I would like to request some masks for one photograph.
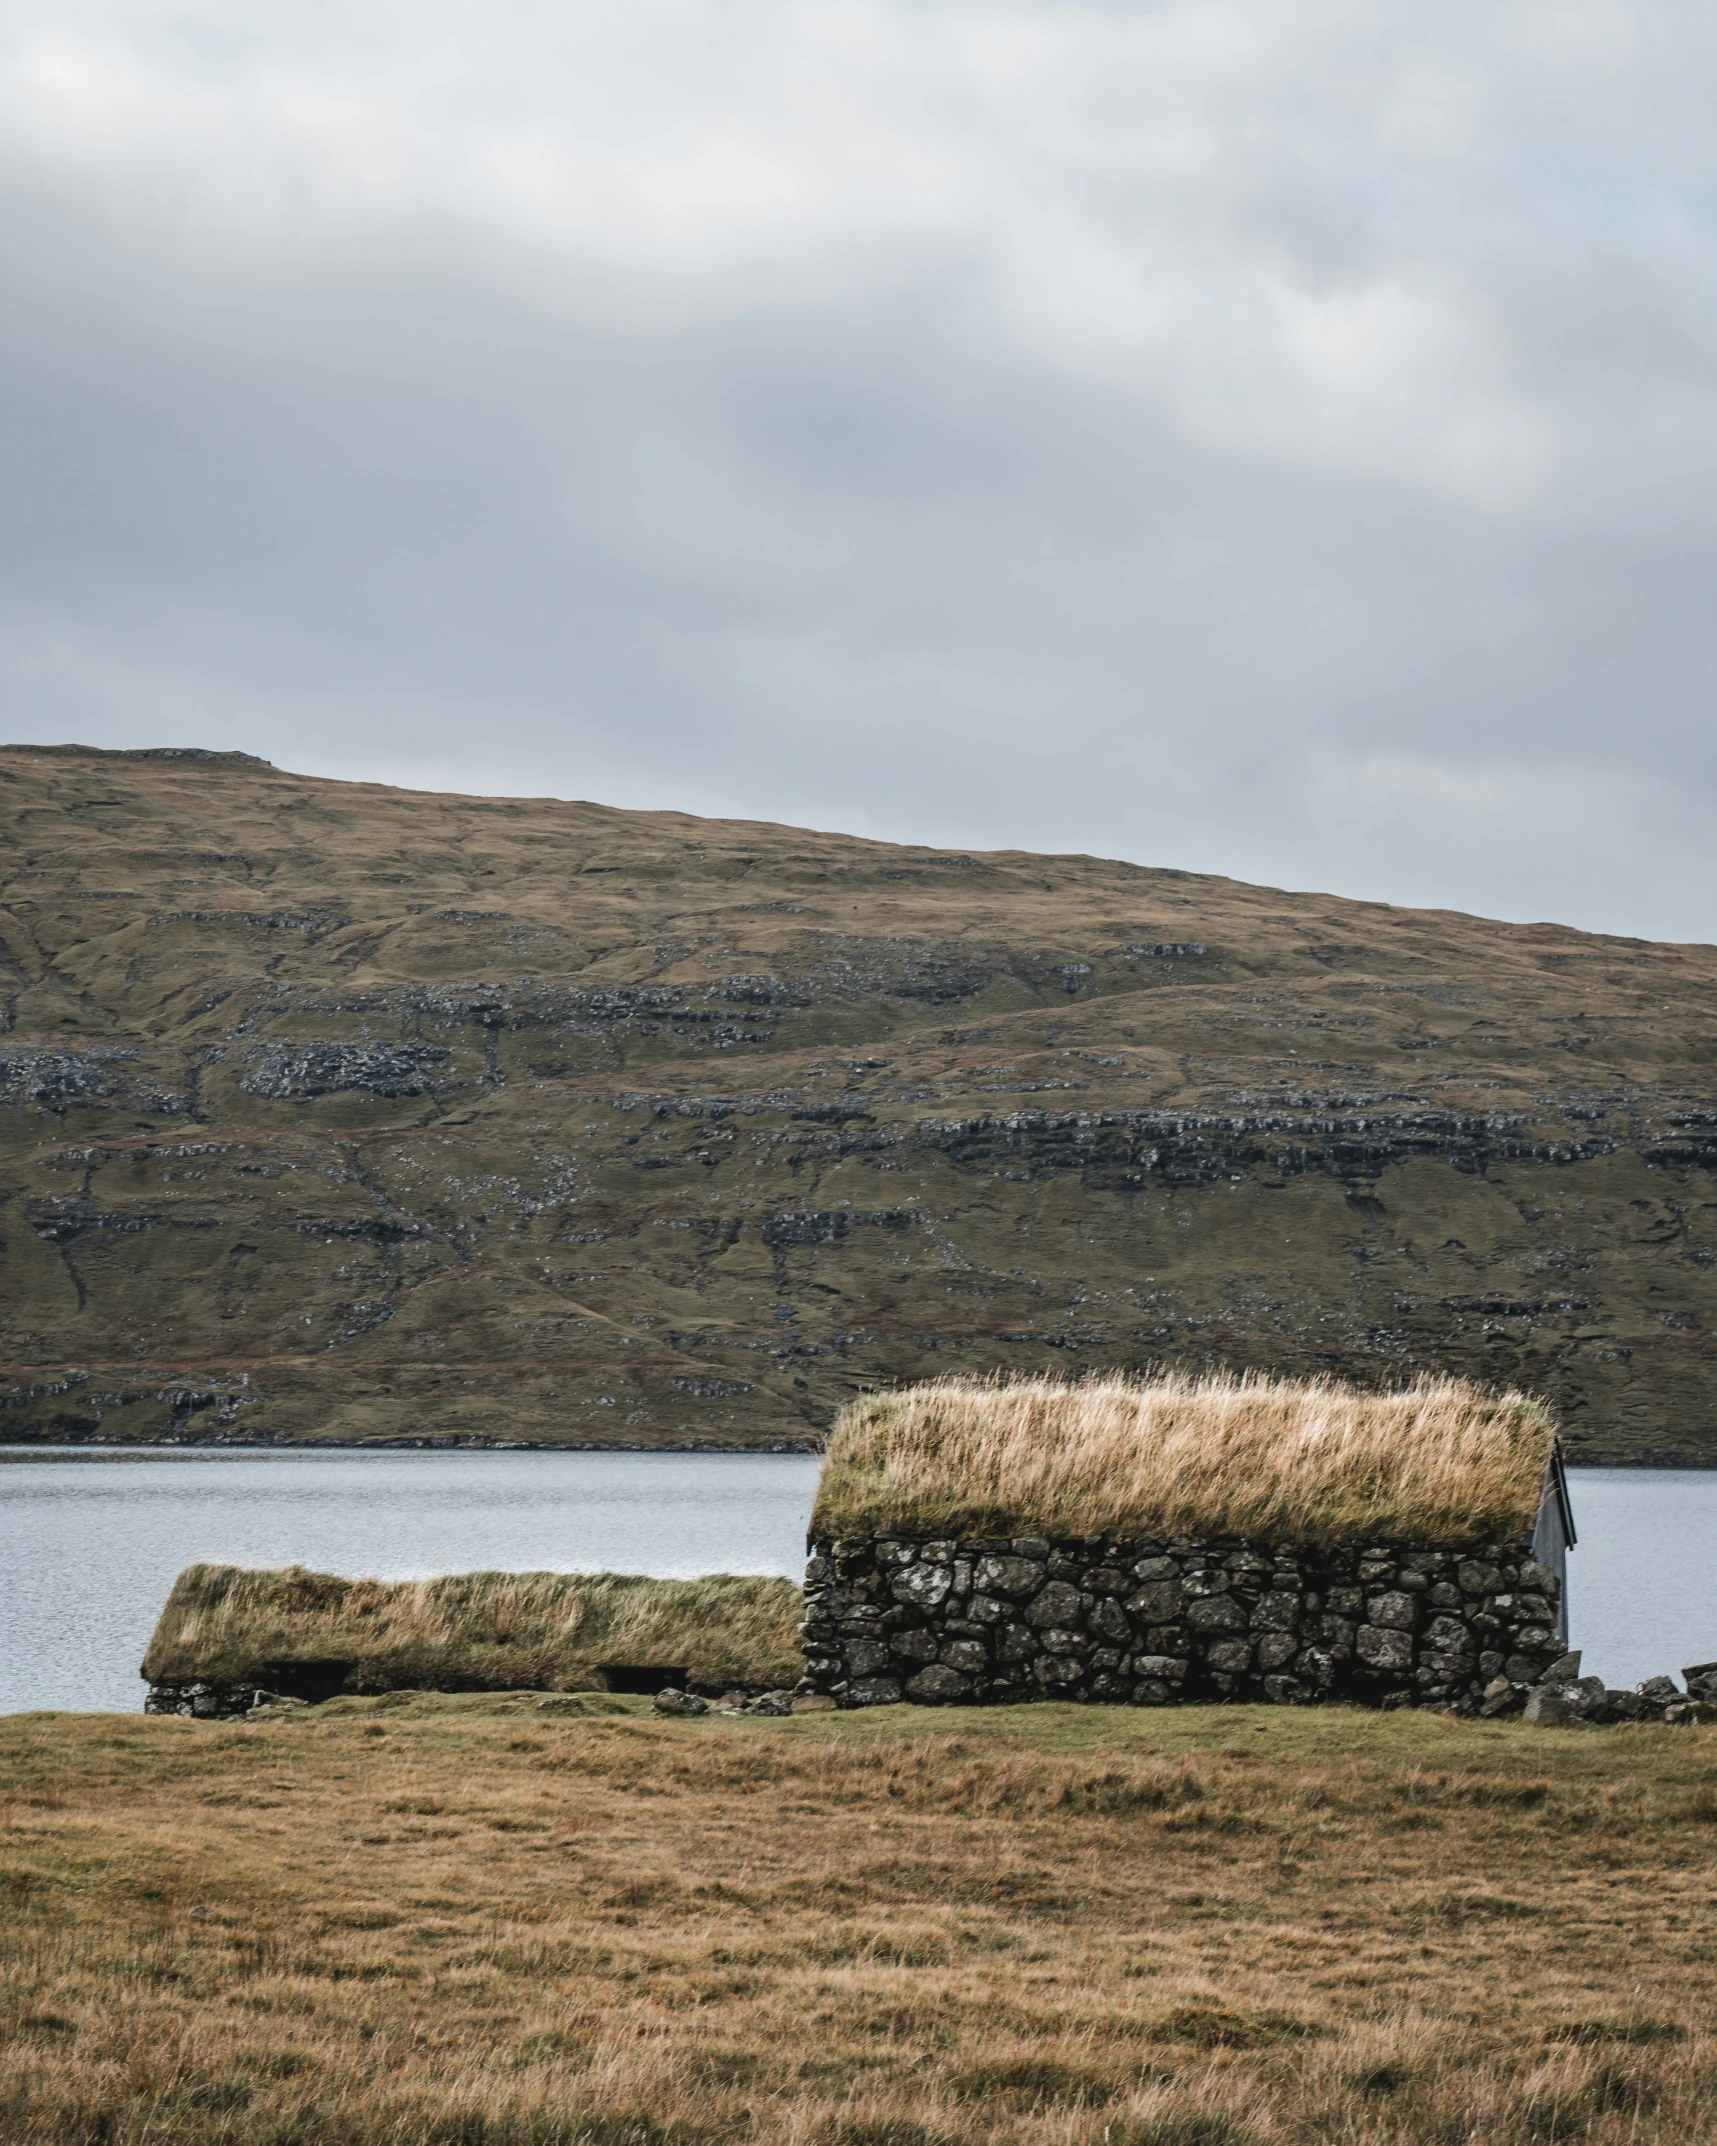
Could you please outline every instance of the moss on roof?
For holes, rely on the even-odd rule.
[[[818,1537],[1051,1535],[1228,1538],[1314,1547],[1370,1539],[1456,1544],[1515,1539],[1531,1532],[1556,1431],[1545,1404],[1523,1392],[1489,1393],[1462,1381],[1430,1378],[1393,1393],[1371,1393],[1327,1381],[1293,1382],[1254,1375],[1166,1376],[1143,1381],[1114,1375],[1082,1381],[948,1379],[862,1398],[843,1409],[832,1432],[812,1522]]]

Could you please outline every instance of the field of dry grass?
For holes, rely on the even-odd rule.
[[[1555,1428],[1543,1403],[1522,1393],[1490,1394],[1461,1379],[1423,1378],[1395,1393],[1371,1393],[1327,1380],[1291,1381],[1255,1375],[1165,1373],[1146,1379],[1099,1375],[1084,1381],[949,1378],[861,1398],[842,1409],[832,1433],[812,1525],[819,1537],[1043,1534],[1187,1536],[1326,1546],[1349,1541],[1498,1542],[1531,1533]]]
[[[0,2138],[28,2146],[696,2146],[753,2141],[795,2146],[1551,2146],[1682,2146],[1717,2134],[1717,1950],[1709,1915],[1717,1839],[1717,1731],[1554,1731],[1408,1714],[1195,1708],[1150,1715],[1052,1706],[933,1718],[909,1709],[774,1721],[649,1719],[642,1702],[393,1696],[237,1727],[107,1716],[20,1716],[1,1721]]]
[[[154,1682],[200,1679],[236,1683],[262,1676],[263,1665],[347,1661],[349,1689],[601,1689],[600,1664],[673,1665],[696,1687],[779,1686],[796,1682],[801,1672],[799,1587],[784,1578],[718,1576],[668,1581],[636,1575],[477,1572],[411,1583],[347,1579],[294,1567],[263,1570],[200,1563],[177,1579],[147,1649],[143,1672]]]

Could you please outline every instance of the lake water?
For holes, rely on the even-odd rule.
[[[0,1713],[42,1708],[138,1710],[144,1691],[136,1666],[174,1576],[198,1559],[260,1566],[293,1563],[352,1576],[419,1578],[456,1570],[621,1570],[677,1577],[719,1572],[799,1575],[819,1461],[807,1456],[507,1453],[154,1451],[124,1454],[0,1448]],[[1572,1631],[1588,1668],[1616,1686],[1717,1656],[1717,1472],[1577,1470],[1570,1476],[1580,1543],[1569,1559]]]
[[[174,1576],[193,1561],[272,1566],[294,1563],[342,1575],[405,1579],[463,1570],[613,1570],[682,1578],[717,1572],[800,1576],[819,1460],[805,1456],[460,1452],[203,1452],[175,1449],[125,1456],[0,1448],[0,1713],[42,1708],[139,1710],[145,1691],[137,1666]]]

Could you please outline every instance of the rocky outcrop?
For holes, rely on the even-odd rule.
[[[238,1084],[246,1093],[277,1101],[353,1092],[389,1098],[424,1095],[433,1088],[433,1070],[451,1056],[447,1049],[405,1044],[367,1045],[323,1041],[294,1045],[264,1045],[251,1052],[251,1065]]]
[[[1520,1703],[1563,1653],[1558,1579],[1521,1544],[1440,1550],[1399,1543],[1300,1551],[1236,1542],[1021,1538],[981,1541],[882,1538],[817,1543],[806,1574],[805,1687],[850,1708],[890,1703],[995,1704],[1040,1697],[1149,1705],[1198,1700],[1250,1700],[1281,1704],[1345,1698],[1379,1706],[1432,1705],[1475,1713],[1499,1681]]]
[[[72,1103],[90,1104],[119,1093],[121,1084],[116,1069],[139,1056],[135,1049],[119,1046],[97,1046],[81,1051],[29,1048],[0,1049],[0,1104],[60,1111]]]
[[[134,1382],[117,1385],[79,1370],[57,1378],[0,1387],[0,1435],[9,1443],[129,1443],[126,1433],[135,1418],[145,1419],[150,1443],[250,1444],[239,1425],[250,1394],[245,1375],[223,1381],[178,1380],[156,1385]]]
[[[1469,1174],[1482,1174],[1498,1160],[1583,1161],[1614,1152],[1615,1141],[1603,1136],[1561,1141],[1530,1137],[1523,1113],[1472,1114],[1431,1110],[1366,1113],[1264,1113],[1183,1115],[1141,1111],[1030,1111],[919,1123],[914,1139],[964,1164],[1024,1163],[1035,1170],[1077,1170],[1092,1189],[1124,1189],[1154,1182],[1177,1187],[1198,1187],[1263,1168],[1285,1178],[1319,1172],[1343,1182],[1372,1181],[1389,1169],[1417,1160],[1433,1160]]]

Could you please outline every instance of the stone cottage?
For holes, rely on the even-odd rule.
[[[1043,1697],[1144,1705],[1229,1699],[1289,1703],[1336,1699],[1499,1713],[1515,1707],[1568,1646],[1564,1570],[1575,1532],[1555,1428],[1539,1401],[1438,1379],[1388,1394],[1254,1377],[939,1382],[850,1404],[833,1431],[812,1523],[803,1633],[806,1689],[850,1708],[890,1703],[993,1704]]]

